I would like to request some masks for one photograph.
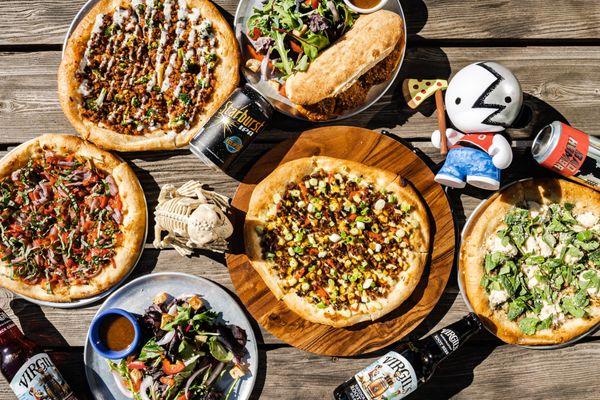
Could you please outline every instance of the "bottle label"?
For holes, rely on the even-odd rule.
[[[0,335],[1,335],[8,330],[15,326],[14,322],[13,322],[7,314],[1,309],[0,310]]]
[[[357,374],[356,373],[355,378],[363,395],[365,400],[398,400],[403,398],[417,389],[418,383],[415,371],[407,359],[394,351],[390,351],[385,355]],[[356,395],[355,399],[362,399],[364,398]]]
[[[432,336],[435,342],[445,355],[446,356],[453,352],[458,348],[460,344],[460,340],[457,334],[453,330],[445,328],[440,331]]]
[[[71,390],[54,365],[49,356],[45,353],[39,353],[26,361],[16,374],[10,383],[11,388],[19,400],[76,400]]]

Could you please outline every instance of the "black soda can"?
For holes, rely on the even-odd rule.
[[[254,89],[248,84],[236,89],[224,103],[194,137],[190,143],[190,150],[208,166],[220,169],[227,173],[232,172],[234,162],[258,134],[262,132],[272,115],[273,109],[269,102]]]

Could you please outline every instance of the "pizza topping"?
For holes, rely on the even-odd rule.
[[[131,6],[116,9],[112,14],[98,14],[76,76],[79,82],[78,92],[84,97],[81,112],[84,117],[104,127],[123,134],[140,135],[160,129],[169,132],[178,132],[191,127],[212,94],[214,85],[214,68],[217,62],[216,49],[217,44],[211,22],[201,16],[198,8],[189,9],[185,0],[172,1],[138,0],[132,2]]]
[[[322,309],[331,308],[339,311],[366,312],[369,307],[382,308],[377,300],[386,296],[394,285],[402,279],[402,272],[409,267],[408,260],[413,249],[410,239],[419,228],[417,222],[410,215],[411,205],[399,201],[392,192],[377,189],[364,179],[345,173],[331,173],[322,169],[317,169],[300,181],[289,183],[283,195],[276,194],[266,224],[257,228],[264,256],[280,279],[285,290],[294,292]]]
[[[51,293],[53,286],[83,284],[111,263],[121,236],[122,206],[117,187],[112,176],[95,167],[91,160],[71,156],[63,157],[48,151],[41,159],[31,160],[25,167],[15,170],[10,176],[0,180],[0,254],[3,261],[10,264],[13,278],[32,285],[40,284]]]
[[[488,294],[490,306],[505,313],[509,319],[517,322],[521,330],[527,335],[533,335],[539,330],[559,327],[568,320],[574,318],[585,318],[588,314],[588,306],[600,303],[600,225],[596,214],[589,212],[573,215],[574,206],[570,203],[542,205],[529,201],[525,208],[514,207],[505,217],[505,226],[488,239],[486,246],[487,250],[483,267],[485,271],[481,284]]]

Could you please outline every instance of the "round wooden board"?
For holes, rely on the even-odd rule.
[[[299,137],[283,142],[267,153],[252,167],[239,187],[233,200],[236,243],[232,243],[232,250],[225,257],[235,289],[251,314],[264,328],[283,341],[300,349],[322,355],[339,356],[351,356],[378,350],[402,338],[414,329],[428,314],[436,304],[444,290],[453,265],[455,246],[455,230],[451,209],[442,187],[433,181],[434,175],[425,162],[404,145],[391,138],[363,128],[340,126],[318,128],[304,132]],[[410,181],[422,195],[429,208],[432,231],[432,253],[419,284],[406,302],[389,314],[373,322],[366,322],[345,328],[336,328],[306,321],[290,310],[283,301],[278,301],[255,271],[244,253],[243,232],[244,218],[254,186],[281,164],[295,159],[316,155],[321,155],[351,160],[391,171]]]

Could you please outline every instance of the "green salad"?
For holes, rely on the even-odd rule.
[[[597,215],[590,211],[576,214],[573,205],[568,203],[544,205],[529,202],[527,209],[515,207],[504,218],[505,225],[486,241],[486,253],[483,266],[484,274],[481,283],[488,295],[490,307],[504,311],[509,319],[518,323],[520,330],[527,335],[533,335],[540,330],[559,327],[571,318],[587,318],[591,306],[600,302],[600,226]]]
[[[243,360],[246,353],[245,347],[247,339],[246,332],[238,326],[226,324],[219,319],[217,312],[207,308],[201,298],[196,295],[173,297],[165,293],[159,293],[140,319],[145,344],[138,352],[118,362],[107,360],[117,386],[124,396],[136,400],[229,400],[239,382],[247,373],[247,368]]]
[[[323,50],[338,39],[353,25],[356,15],[345,4],[342,0],[269,0],[260,8],[255,8],[247,23],[247,35],[253,42],[247,49],[253,59],[260,61],[264,66],[261,72],[266,73],[266,67],[269,63],[280,72],[283,78],[287,77],[296,71],[305,71],[309,65],[319,54]]]

